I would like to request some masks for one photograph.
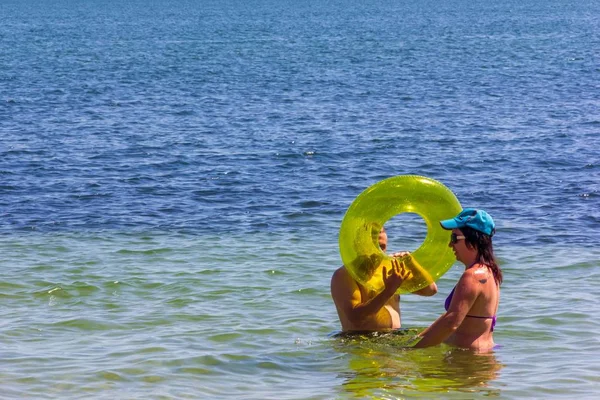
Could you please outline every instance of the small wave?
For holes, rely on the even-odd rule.
[[[112,330],[121,325],[112,323],[102,322],[95,320],[88,319],[84,318],[75,318],[71,319],[62,321],[51,324],[52,326],[57,327],[62,327],[75,328],[86,331],[101,331]]]
[[[141,250],[121,249],[115,252],[118,254],[131,254],[150,255],[168,253],[174,251],[172,250],[174,249],[166,247],[168,248],[160,248]]]

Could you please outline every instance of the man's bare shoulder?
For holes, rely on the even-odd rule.
[[[331,286],[333,287],[335,286],[347,288],[354,288],[358,286],[348,271],[344,266],[339,267],[333,274],[331,280]]]
[[[334,271],[333,276],[334,277],[338,278],[350,276],[345,266],[342,266],[340,267]]]
[[[344,266],[342,266],[337,269],[334,272],[331,279],[331,283],[333,284],[338,282],[342,282],[348,280],[350,277],[350,275]]]

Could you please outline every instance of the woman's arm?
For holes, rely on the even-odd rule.
[[[455,332],[462,323],[479,294],[479,290],[471,271],[465,271],[457,284],[451,303],[447,312],[441,316],[428,328],[419,335],[423,338],[413,347],[420,348],[438,345],[445,341],[451,334]]]

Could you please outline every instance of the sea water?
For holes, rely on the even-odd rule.
[[[595,398],[600,392],[600,317],[596,306],[600,295],[600,67],[600,4],[592,1],[422,1],[161,1],[8,0],[0,3],[0,294],[0,398],[194,399],[499,398]],[[334,335],[340,328],[329,290],[330,274],[341,264],[337,240],[340,223],[353,198],[380,179],[403,174],[426,175],[446,184],[464,205],[487,209],[498,223],[494,244],[505,277],[494,338],[502,346],[482,356],[444,346],[422,350],[405,349],[405,343],[443,312],[443,301],[463,270],[459,262],[438,281],[439,294],[430,298],[402,295],[402,331],[394,335],[348,338]],[[422,219],[405,214],[389,221],[390,250],[416,250],[426,233]]]

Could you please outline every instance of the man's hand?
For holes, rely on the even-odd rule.
[[[395,258],[391,260],[392,267],[389,272],[386,267],[383,267],[383,278],[385,289],[395,292],[401,285],[405,280],[412,278],[412,273],[405,267],[404,263]]]

